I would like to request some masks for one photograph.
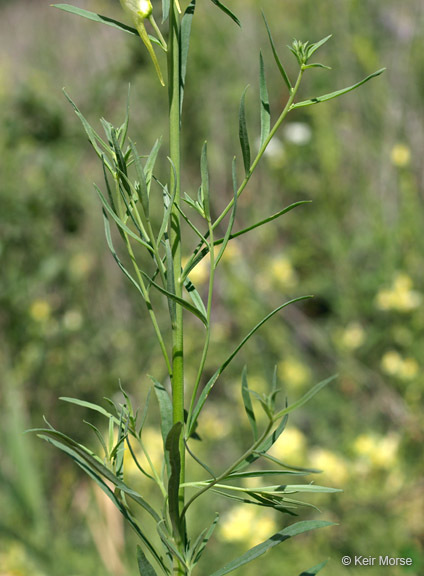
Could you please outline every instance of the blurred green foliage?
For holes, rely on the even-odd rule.
[[[297,200],[313,201],[256,234],[231,245],[218,281],[212,360],[224,358],[229,342],[246,333],[263,314],[289,297],[313,293],[316,299],[286,311],[256,336],[212,396],[200,429],[199,453],[210,450],[218,468],[246,443],[239,397],[241,368],[247,361],[251,385],[260,390],[276,363],[284,391],[292,401],[322,377],[339,371],[340,379],[294,417],[277,450],[287,460],[324,469],[325,483],[345,489],[343,495],[321,498],[326,517],[341,523],[339,527],[308,536],[308,551],[297,542],[261,561],[261,574],[292,574],[329,556],[328,576],[349,573],[339,562],[344,554],[411,556],[415,561],[411,569],[392,568],[390,574],[422,575],[424,534],[422,488],[424,307],[424,230],[423,97],[424,69],[421,2],[330,0],[314,3],[303,0],[235,0],[228,2],[243,22],[242,32],[206,3],[200,3],[195,20],[185,98],[184,188],[191,194],[199,184],[198,166],[201,143],[207,138],[217,212],[231,197],[231,168],[223,159],[237,152],[237,114],[239,97],[246,83],[252,84],[247,97],[250,133],[258,132],[257,101],[258,52],[263,50],[274,116],[288,97],[273,64],[259,10],[264,8],[281,56],[293,72],[296,63],[285,46],[294,38],[314,40],[333,33],[321,56],[334,70],[310,72],[301,93],[306,98],[348,85],[384,65],[387,74],[345,98],[292,113],[240,203],[237,222],[240,228]],[[135,575],[130,534],[124,544],[122,524],[69,461],[22,432],[47,418],[84,439],[92,433],[80,423],[86,415],[57,401],[61,394],[96,401],[117,394],[118,378],[139,404],[144,401],[152,372],[160,380],[158,353],[136,294],[120,275],[104,243],[100,209],[91,184],[101,179],[100,169],[74,115],[59,89],[64,85],[93,124],[102,115],[118,123],[123,119],[128,82],[132,82],[130,135],[146,153],[161,132],[166,137],[165,119],[161,114],[167,99],[138,43],[118,32],[57,12],[41,2],[0,2],[0,264],[0,398],[3,409],[0,478],[0,576]],[[223,521],[208,556],[211,569],[252,544],[252,535],[264,539],[279,525],[279,518],[250,515],[219,501]],[[79,2],[80,6],[113,16],[120,9],[115,2]],[[195,323],[186,330],[186,346],[196,358],[200,351]],[[355,568],[355,574],[387,575],[386,568]],[[194,368],[187,368],[187,383],[194,379]],[[196,268],[198,283],[202,284],[202,267]],[[201,512],[213,518],[214,506]],[[157,433],[151,420],[151,443]],[[255,564],[243,574],[254,574]]]

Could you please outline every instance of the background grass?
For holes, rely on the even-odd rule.
[[[296,63],[286,47],[293,38],[315,41],[332,32],[334,36],[319,56],[333,71],[310,71],[300,94],[306,98],[349,85],[384,65],[388,68],[383,76],[342,99],[294,112],[238,205],[239,228],[301,199],[313,201],[259,232],[232,243],[218,279],[210,371],[214,371],[231,343],[245,334],[265,313],[288,298],[313,292],[314,300],[287,310],[257,334],[213,393],[198,430],[204,441],[197,449],[219,468],[247,444],[239,391],[241,367],[248,362],[250,385],[261,391],[277,363],[283,391],[292,401],[321,378],[339,371],[340,379],[294,416],[276,451],[287,460],[325,469],[317,482],[343,488],[345,493],[312,501],[341,526],[292,541],[266,556],[259,566],[264,575],[295,574],[329,556],[328,576],[349,574],[339,561],[344,554],[411,556],[415,562],[409,569],[355,568],[355,574],[420,576],[424,569],[422,422],[424,325],[423,298],[423,150],[424,12],[420,1],[292,0],[227,0],[244,24],[241,32],[209,2],[199,2],[193,33],[185,103],[184,189],[193,194],[199,184],[199,154],[203,140],[207,138],[216,212],[231,198],[231,156],[238,152],[237,129],[238,100],[245,85],[251,83],[247,98],[251,139],[259,129],[258,85],[259,49],[263,50],[274,118],[287,97],[272,60],[259,10],[264,8],[281,56],[293,75]],[[165,375],[141,303],[116,266],[105,245],[99,206],[91,181],[101,182],[100,168],[76,118],[59,89],[64,85],[88,119],[96,125],[100,115],[119,125],[124,116],[127,86],[131,81],[131,136],[145,153],[161,133],[166,139],[166,91],[160,88],[141,44],[119,32],[61,13],[42,1],[0,1],[0,265],[1,466],[0,471],[0,575],[29,576],[135,575],[132,536],[125,541],[121,521],[71,462],[21,431],[41,424],[43,414],[64,431],[90,443],[90,430],[80,422],[89,415],[58,402],[59,395],[74,396],[93,401],[116,396],[118,378],[138,403],[144,402],[151,372],[160,380]],[[239,511],[220,499],[194,512],[211,520],[216,509],[223,515],[201,576],[254,543],[251,537],[265,538],[288,519]],[[118,2],[78,1],[81,7],[120,17]],[[186,349],[199,357],[198,325],[186,329]],[[149,431],[152,447],[158,436],[152,416]],[[201,267],[194,272],[200,287],[206,278]],[[187,368],[187,383],[194,379],[194,369]],[[254,564],[242,574],[254,574],[259,567]]]

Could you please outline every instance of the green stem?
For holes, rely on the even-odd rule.
[[[172,0],[170,4],[169,20],[168,61],[169,105],[169,121],[170,157],[173,168],[170,174],[170,190],[175,190],[175,198],[171,216],[171,226],[170,235],[173,258],[173,264],[176,296],[182,298],[183,283],[181,279],[181,229],[180,214],[177,208],[180,204],[181,183],[180,178],[180,150],[180,128],[181,124],[180,111],[180,59],[179,32],[180,26],[179,17]],[[173,347],[172,354],[173,368],[172,387],[173,423],[184,422],[184,361],[183,338],[183,308],[177,304],[176,309],[175,321],[172,326],[172,337]],[[180,485],[185,482],[185,448],[183,440],[185,434],[181,434],[180,449],[180,460],[181,464]],[[185,546],[185,525],[179,534],[174,534],[175,542],[183,553]],[[184,509],[184,487],[179,488],[179,502],[180,510]],[[174,567],[174,573],[184,576],[185,570],[178,562]]]

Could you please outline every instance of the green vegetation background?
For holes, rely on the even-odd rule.
[[[294,463],[323,468],[319,482],[345,489],[343,494],[313,500],[323,511],[320,517],[340,522],[340,526],[290,542],[261,559],[259,571],[266,576],[292,575],[328,557],[327,576],[422,574],[424,570],[423,427],[424,309],[424,221],[423,40],[424,8],[419,0],[320,0],[227,0],[244,24],[241,31],[209,2],[199,2],[194,28],[185,104],[184,189],[195,192],[199,182],[199,153],[204,138],[208,140],[215,205],[222,208],[231,196],[230,159],[238,151],[237,130],[238,99],[247,82],[250,132],[258,130],[258,53],[263,50],[274,117],[287,95],[274,67],[259,9],[265,10],[282,58],[293,72],[296,65],[286,46],[294,38],[315,41],[333,32],[320,57],[333,71],[310,71],[300,94],[306,98],[349,85],[384,65],[387,73],[342,99],[293,113],[240,202],[237,219],[240,228],[297,200],[313,200],[267,228],[232,244],[218,280],[211,371],[233,341],[268,311],[290,297],[313,293],[315,300],[286,310],[253,340],[214,393],[199,429],[203,451],[216,466],[243,447],[246,431],[239,400],[241,367],[248,362],[250,385],[260,390],[277,363],[284,393],[293,400],[321,378],[339,372],[340,378],[292,418],[277,452]],[[57,401],[62,394],[99,402],[103,396],[115,397],[119,379],[138,404],[143,403],[149,383],[147,375],[164,376],[142,304],[117,268],[104,243],[100,206],[91,185],[102,180],[98,162],[60,88],[64,85],[90,122],[97,126],[100,115],[119,125],[123,118],[128,84],[131,80],[131,135],[143,153],[150,149],[156,137],[166,133],[166,91],[160,87],[141,43],[120,33],[54,10],[45,1],[1,0],[0,5],[0,403],[0,576],[134,576],[136,572],[132,535],[124,544],[123,524],[73,464],[22,430],[42,424],[43,414],[64,431],[90,442],[90,429],[81,422],[90,415]],[[196,510],[197,515],[211,518],[216,508],[223,518],[203,569],[218,566],[289,520],[244,511],[218,500]],[[409,568],[342,568],[342,555],[411,556],[415,564]],[[78,6],[119,17],[118,2],[80,0]],[[186,346],[195,359],[199,353],[198,325],[194,323],[186,328]],[[152,448],[158,436],[153,415],[149,429]],[[194,272],[201,287],[207,270],[200,268]],[[258,563],[242,573],[255,575]],[[192,381],[194,368],[187,368],[187,382]],[[301,518],[319,514],[307,508]]]

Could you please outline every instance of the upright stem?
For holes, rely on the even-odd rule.
[[[170,182],[170,189],[175,191],[175,203],[178,207],[180,203],[180,128],[181,124],[180,111],[180,72],[179,19],[173,0],[171,0],[169,18],[170,28],[169,32],[168,57],[169,109],[170,158],[172,162]],[[177,303],[175,321],[172,327],[172,335],[173,347],[172,354],[173,370],[172,385],[173,423],[184,422],[184,366],[183,343],[183,309]],[[171,230],[170,234],[172,251],[176,295],[181,298],[183,285],[181,278],[181,237],[180,214],[175,206],[171,215]],[[182,433],[180,444],[180,450],[181,472],[180,483],[183,484],[185,480],[185,450]],[[174,534],[177,543],[182,547],[185,543],[184,528],[183,534]],[[184,488],[180,488],[179,498],[181,512],[184,506]],[[175,565],[174,570],[176,574],[184,574],[184,568]]]

